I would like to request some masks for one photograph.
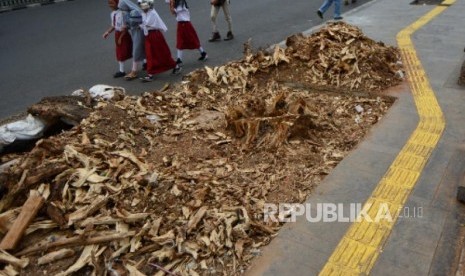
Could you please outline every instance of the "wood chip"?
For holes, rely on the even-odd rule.
[[[78,236],[64,239],[53,242],[48,243],[39,245],[35,245],[25,249],[15,254],[18,256],[21,256],[43,251],[49,249],[87,245],[98,244],[103,243],[120,240],[129,237],[133,236],[136,234],[134,231],[130,231],[126,233],[110,233],[105,235],[92,237],[86,237]]]
[[[62,249],[57,251],[51,252],[43,256],[38,259],[38,265],[42,265],[57,261],[58,260],[59,260],[73,256],[74,256],[75,253],[74,250],[70,249]]]
[[[4,250],[0,250],[0,262],[10,264],[16,267],[23,268],[25,268],[29,263],[29,259],[25,258],[19,259],[11,255],[5,251]]]
[[[198,224],[206,213],[206,212],[208,209],[208,207],[207,206],[203,206],[193,215],[187,224],[187,232],[189,233],[194,229],[196,228]]]
[[[2,240],[0,244],[0,248],[5,250],[9,250],[14,249],[22,237],[27,228],[32,221],[35,217],[37,213],[42,206],[45,200],[37,191],[31,190],[30,194],[27,200],[23,206],[19,215],[6,235]]]
[[[98,196],[91,205],[85,206],[69,215],[68,224],[70,226],[74,224],[75,222],[86,218],[90,215],[97,211],[102,207],[108,202],[108,197],[102,196]]]
[[[85,247],[77,261],[65,271],[61,273],[58,273],[57,276],[66,276],[71,274],[79,270],[85,266],[91,263],[92,259],[92,253],[97,251],[98,249],[98,245],[90,245]]]

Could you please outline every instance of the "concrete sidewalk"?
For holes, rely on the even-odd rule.
[[[411,38],[430,84],[445,117],[446,127],[441,138],[434,148],[414,187],[406,201],[402,213],[390,232],[369,273],[373,275],[441,275],[454,274],[460,255],[462,226],[465,222],[465,208],[457,202],[455,198],[458,182],[465,172],[465,89],[456,85],[464,56],[465,36],[465,0],[459,0],[413,34]],[[307,203],[341,203],[347,206],[351,203],[365,203],[375,189],[418,125],[419,119],[415,101],[409,86],[406,82],[388,93],[399,98],[387,115],[371,132],[363,143],[338,165],[336,169],[319,185],[308,199]],[[281,230],[278,235],[251,267],[248,275],[318,275],[352,224],[342,222],[322,223],[311,223],[300,217],[296,223],[288,223]],[[368,37],[393,45],[397,45],[396,34],[436,7],[427,5],[413,6],[403,0],[377,0],[344,15],[344,21],[360,27]],[[362,256],[351,256],[355,259]]]

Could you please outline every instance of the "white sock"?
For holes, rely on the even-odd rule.
[[[119,61],[118,64],[119,62],[119,70],[120,72],[124,72],[124,62]]]
[[[132,67],[132,71],[135,72],[138,70],[140,62],[133,61]]]
[[[182,60],[183,52],[183,50],[179,50],[178,48],[177,53],[177,58],[181,60]]]
[[[203,48],[204,47],[200,47],[199,49],[200,53],[201,53],[205,52]]]

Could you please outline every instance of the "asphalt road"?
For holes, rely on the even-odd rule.
[[[173,76],[168,72],[158,75],[155,82],[144,84],[137,80],[129,82],[122,79],[113,79],[112,75],[118,68],[115,59],[113,37],[103,40],[102,33],[109,27],[111,10],[107,7],[107,1],[85,0],[76,0],[45,6],[14,11],[0,14],[0,119],[25,111],[27,107],[46,96],[67,95],[79,88],[87,89],[96,84],[105,84],[124,87],[130,95],[158,89],[166,83],[180,80],[181,76]],[[192,21],[209,56],[209,60],[203,63],[197,61],[198,51],[185,51],[183,74],[205,65],[213,66],[242,57],[243,42],[251,38],[253,48],[264,48],[281,41],[291,34],[304,31],[323,22],[315,13],[322,1],[308,0],[266,0],[254,1],[232,0],[231,9],[235,39],[227,42],[223,41],[212,43],[207,42],[211,32],[209,1],[189,1]],[[157,0],[154,6],[169,28],[165,36],[174,56],[176,24],[175,19],[169,12],[167,4],[162,0]],[[224,37],[227,25],[221,12],[218,21]],[[356,5],[343,6],[343,12],[369,1],[359,0]],[[325,15],[325,19],[332,19],[333,10],[332,6]],[[130,70],[130,61],[125,67]]]

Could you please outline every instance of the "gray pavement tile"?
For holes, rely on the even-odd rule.
[[[412,209],[419,211],[415,214],[421,214],[417,217],[413,217],[413,215],[409,218],[407,217],[403,218],[399,218],[398,225],[402,224],[403,228],[401,229],[405,229],[409,228],[413,229],[417,228],[420,234],[423,227],[427,227],[436,232],[441,231],[449,211],[438,208],[423,205],[424,201],[420,198],[415,197],[411,197],[405,206]],[[424,238],[422,235],[417,236]],[[392,232],[396,232],[395,228]]]
[[[406,273],[400,275],[426,275],[430,269],[430,264],[433,258],[446,225],[446,218],[449,213],[444,210],[427,206],[423,206],[424,199],[412,196],[414,197],[410,197],[406,205],[410,208],[422,207],[422,217],[414,218],[399,218],[390,236],[387,241],[383,252],[374,267],[372,275],[386,275],[385,270],[390,267],[395,267]]]
[[[315,268],[316,262],[320,263],[326,261],[327,256],[323,255],[320,253],[310,249],[306,246],[291,240],[284,240],[277,238],[267,247],[263,253],[264,254],[262,258],[256,261],[246,275],[317,275],[319,268]]]
[[[455,60],[450,62],[456,63],[454,64],[456,65],[454,69],[451,73],[444,86],[441,87],[441,94],[437,96],[441,98],[443,98],[439,96],[446,95],[455,95],[465,97],[465,96],[461,91],[463,90],[463,86],[459,85],[458,82],[461,70],[461,67],[463,63],[462,61],[465,59],[465,54],[464,56],[463,54],[461,59],[457,60],[457,56],[456,54]],[[450,97],[446,97],[447,100]],[[465,33],[463,36],[465,37]]]
[[[341,163],[346,162],[348,163],[357,170],[369,171],[381,178],[395,159],[398,153],[399,152],[385,152],[383,148],[379,145],[368,143],[362,143],[359,148],[344,159]]]
[[[415,271],[407,270],[404,268],[399,268],[394,265],[396,264],[390,263],[383,263],[381,264],[376,264],[372,271],[371,271],[370,275],[377,276],[391,276],[395,275],[404,276],[419,276]]]
[[[460,211],[458,212],[452,212],[448,214],[437,248],[433,259],[429,274],[432,275],[451,275],[456,273],[453,270],[456,266],[459,260],[462,246],[460,234],[462,230],[463,226],[462,226],[465,221],[465,214],[463,206],[457,206]]]
[[[333,234],[328,238],[321,234],[318,230],[321,230],[316,226],[306,226],[305,223],[311,223],[306,221],[304,222],[289,223],[286,225],[289,225],[288,229],[282,229],[279,234],[281,239],[286,240],[291,240],[298,243],[303,245],[315,251],[328,256],[332,252],[336,245],[331,243],[338,239],[332,239],[334,234]],[[341,231],[341,236],[346,232]]]
[[[407,115],[400,112],[394,112],[394,110],[391,110],[383,122],[382,128],[369,134],[366,141],[372,142],[377,141],[377,143],[382,143],[384,147],[398,148],[402,148],[405,144],[415,129],[418,123],[418,117],[415,115]]]
[[[444,219],[439,216],[445,216],[445,212],[435,211],[434,219],[433,220],[432,209],[424,208],[423,212],[425,217],[409,218],[399,218],[392,233],[388,240],[388,243],[395,247],[406,247],[415,252],[432,258],[438,243],[439,242],[445,221]],[[385,248],[384,252],[388,252]]]
[[[449,211],[455,208],[456,200],[456,194],[457,188],[465,172],[465,151],[461,150],[456,150],[452,156],[449,162],[444,175],[437,189],[433,198],[432,205],[433,207],[442,208]]]
[[[333,171],[315,190],[313,194],[307,202],[330,202],[335,203],[354,202],[351,200],[360,196],[368,196],[379,181],[384,172],[382,171],[372,171],[353,169],[351,163],[344,162],[337,166]],[[338,197],[341,195],[345,197]]]
[[[406,271],[410,275],[425,275],[428,273],[430,264],[432,257],[416,252],[412,250],[406,245],[388,243],[387,246],[382,253],[379,258],[373,269],[373,275],[377,275],[380,270],[384,270],[389,267],[394,267],[402,271]]]
[[[444,142],[439,142],[438,147],[433,151],[431,156],[422,173],[412,193],[413,196],[419,197],[425,199],[427,202],[428,207],[432,202],[434,195],[440,184],[450,159],[452,156],[455,149],[452,147],[443,143]]]
[[[330,182],[323,183],[324,187],[318,188],[318,194],[314,197],[309,198],[306,202],[313,203],[321,202],[324,203],[344,204],[357,203],[364,203],[379,182],[384,172],[371,172],[360,170],[344,170],[337,173],[338,178]]]
[[[314,222],[302,221],[294,223],[291,231],[284,231],[280,234],[283,239],[288,239],[305,245],[315,251],[325,255],[328,258],[346,232],[350,225],[350,223],[324,222]]]

